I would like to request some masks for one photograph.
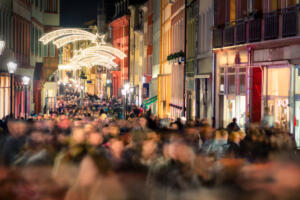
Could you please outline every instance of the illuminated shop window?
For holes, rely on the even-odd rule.
[[[7,76],[0,75],[0,117],[1,119],[6,116],[9,115],[10,111],[10,78],[11,77]]]

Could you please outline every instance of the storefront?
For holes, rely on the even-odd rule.
[[[184,71],[184,65],[182,64],[177,64],[177,63],[172,65],[172,69],[171,80],[172,81],[171,88],[171,93],[170,112],[170,116],[172,119],[176,119],[180,117],[181,117],[182,113],[183,105],[183,91]]]
[[[236,118],[238,124],[241,128],[245,128],[246,118],[246,66],[239,65],[232,66],[220,67],[219,72],[219,79],[220,83],[219,86],[220,120],[219,125],[225,127],[231,122],[233,118]]]
[[[274,117],[274,125],[279,128],[283,128],[285,130],[290,130],[290,119],[291,121],[290,114],[291,109],[290,106],[290,100],[291,92],[292,88],[290,83],[291,71],[291,65],[277,65],[279,66],[273,65],[275,66],[267,66],[263,67],[263,106],[268,108],[269,114]]]
[[[7,74],[0,74],[0,119],[2,119],[4,117],[9,115],[10,113],[10,93],[10,76]]]
[[[298,148],[300,147],[300,66],[297,66],[295,69],[295,75],[294,73],[295,81],[295,93],[294,97],[295,101],[295,107],[294,114],[295,114],[293,122],[295,136],[295,140]]]

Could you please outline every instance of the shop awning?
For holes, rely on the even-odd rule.
[[[143,104],[145,107],[149,107],[149,106],[157,101],[157,96],[154,96],[144,101]]]

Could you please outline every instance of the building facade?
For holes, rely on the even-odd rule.
[[[213,65],[212,40],[213,15],[213,2],[209,0],[202,0],[197,2],[198,6],[198,11],[196,15],[196,36],[195,53],[196,57],[195,66],[195,118],[200,119],[206,119],[211,120],[213,117],[213,100],[212,95],[213,87],[213,78],[212,73]]]
[[[177,0],[172,4],[171,9],[171,53],[168,57],[168,61],[171,65],[171,90],[170,113],[170,117],[174,119],[181,117],[183,112],[184,102],[184,66],[185,62],[181,59],[185,55],[177,56],[175,55],[183,54],[185,50],[185,19],[185,0]]]
[[[113,90],[113,96],[116,97],[120,97],[121,95],[121,89],[124,84],[128,82],[129,78],[128,68],[129,64],[129,57],[130,59],[129,52],[129,20],[130,22],[129,12],[127,6],[128,2],[127,0],[123,0],[117,3],[116,2],[115,11],[115,15],[113,20],[109,25],[111,28],[112,45],[123,52],[128,56],[122,60],[117,58],[115,62],[120,66],[120,68],[113,71],[111,71]]]
[[[129,57],[130,57],[129,77],[130,83],[134,89],[134,93],[132,98],[132,102],[133,102],[137,105],[142,105],[143,101],[143,95],[142,95],[144,75],[144,70],[146,65],[144,53],[145,49],[145,32],[144,34],[145,28],[145,16],[147,16],[147,8],[145,2],[147,1],[130,1],[129,5],[130,13],[130,53]]]
[[[158,92],[157,94],[158,88],[158,77],[160,65],[160,1],[157,1],[153,0],[152,3],[153,14],[152,21],[153,19],[152,30],[152,42],[153,46],[152,53],[152,78],[150,84],[150,98],[157,98]],[[157,101],[156,101],[150,106],[152,113],[152,114],[156,115],[157,113]]]
[[[157,100],[158,116],[162,118],[170,117],[170,109],[172,84],[171,80],[171,76],[172,70],[170,62],[169,63],[167,59],[171,52],[171,12],[172,4],[167,0],[161,0],[160,3],[160,65],[158,77],[158,102]]]
[[[0,40],[5,42],[5,46],[1,55],[0,56],[0,119],[10,114],[10,104],[14,102],[10,102],[10,96],[15,94],[10,93],[10,77],[8,73],[7,72],[7,63],[14,60],[13,50],[14,46],[13,39],[13,25],[12,4],[12,0],[1,0],[0,3]]]
[[[257,0],[239,1],[228,1],[215,1],[215,23],[213,43],[216,60],[215,72],[216,78],[216,115],[217,119],[216,124],[220,127],[224,126],[231,121],[233,117],[236,117],[240,126],[244,128],[246,124],[259,122],[263,116],[267,114],[273,116],[277,127],[286,128],[292,133],[298,146],[300,143],[300,126],[299,121],[300,117],[299,88],[299,47],[299,26],[298,22],[299,14],[297,7],[300,1],[292,0],[273,0],[261,1]]]

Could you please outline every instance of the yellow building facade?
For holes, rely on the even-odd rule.
[[[170,55],[171,51],[171,8],[172,4],[169,3],[169,0],[160,0],[160,10],[161,16],[160,20],[161,20],[160,24],[161,29],[160,36],[160,66],[158,78],[158,117],[163,118],[170,117],[170,110],[171,92],[172,88],[171,81],[171,75],[172,71],[171,64],[167,60],[168,55]]]

